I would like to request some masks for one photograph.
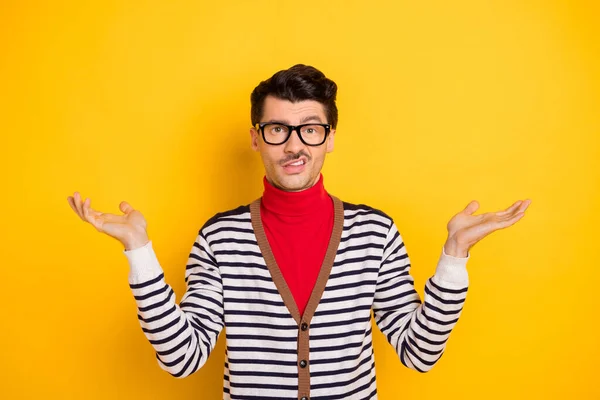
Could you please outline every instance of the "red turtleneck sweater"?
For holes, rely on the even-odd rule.
[[[333,201],[324,188],[322,173],[318,182],[312,187],[299,192],[287,192],[275,187],[264,178],[264,191],[261,203],[261,218],[268,241],[278,265],[286,282],[292,293],[301,315],[302,315],[317,279],[325,255],[332,231],[334,214]]]

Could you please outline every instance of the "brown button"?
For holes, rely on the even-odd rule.
[[[301,360],[299,364],[301,368],[305,368],[307,365],[307,361],[305,360]]]
[[[301,325],[301,329],[302,331],[306,331],[308,328],[308,324],[306,323],[302,323]]]

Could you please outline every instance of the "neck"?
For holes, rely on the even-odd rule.
[[[299,191],[286,191],[276,187],[268,181],[266,177],[263,179],[264,189],[262,201],[263,206],[269,211],[278,214],[290,216],[306,215],[314,212],[323,206],[324,202],[331,201],[329,196],[324,187],[322,173],[314,185],[306,189]]]
[[[295,190],[290,190],[283,187],[279,186],[270,179],[269,178],[265,176],[265,180],[272,186],[282,191],[287,192],[299,192],[304,191],[309,189],[315,185],[321,180],[322,176],[322,174],[320,174],[315,181],[312,182],[309,187],[307,187]]]

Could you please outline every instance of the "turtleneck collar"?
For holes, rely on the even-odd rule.
[[[310,188],[296,192],[288,192],[275,187],[265,177],[263,178],[264,188],[262,199],[262,205],[269,211],[276,214],[291,216],[297,216],[309,214],[324,210],[324,206],[326,207],[332,200],[324,188],[323,177],[321,173],[318,182]]]

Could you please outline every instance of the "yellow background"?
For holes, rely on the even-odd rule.
[[[514,227],[495,233],[473,248],[469,266],[471,285],[463,316],[452,334],[445,355],[429,374],[419,374],[403,367],[379,330],[374,338],[380,399],[599,399],[600,320],[598,234],[600,223],[600,10],[597,1],[308,1],[94,1],[4,1],[0,5],[0,106],[1,158],[0,399],[217,399],[221,397],[224,334],[206,366],[188,379],[176,380],[160,369],[137,321],[135,305],[127,283],[128,266],[119,243],[100,234],[77,218],[65,200],[76,190],[92,198],[92,207],[113,213],[124,199],[144,213],[160,261],[179,299],[184,292],[184,265],[199,227],[214,213],[248,203],[262,194],[262,163],[249,146],[249,94],[258,82],[296,63],[312,64],[338,83],[340,118],[335,148],[324,168],[326,189],[344,200],[378,207],[393,216],[408,247],[418,291],[433,272],[445,238],[447,221],[473,198],[481,202],[480,212],[501,210],[519,198],[534,200],[525,217]]]

